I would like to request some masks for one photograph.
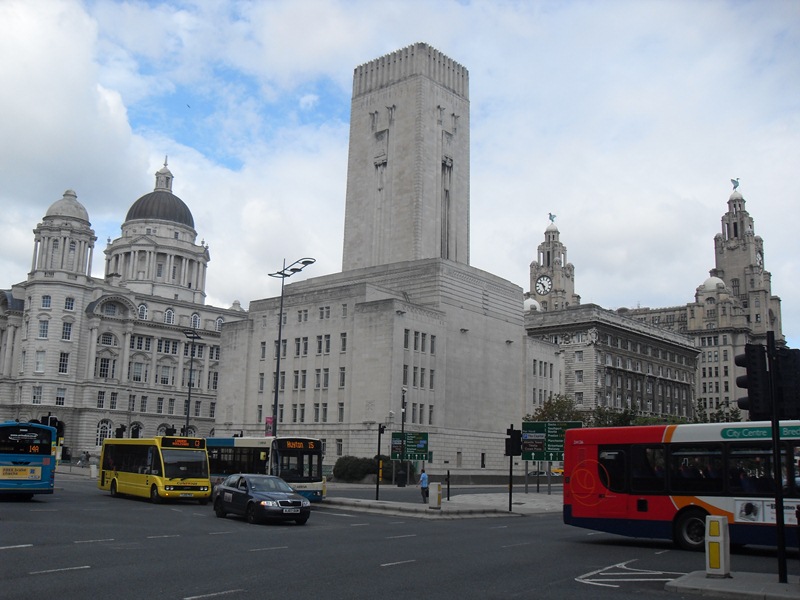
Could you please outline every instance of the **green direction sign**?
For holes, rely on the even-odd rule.
[[[549,461],[564,461],[564,446],[565,430],[582,427],[582,423],[578,421],[564,421],[560,422],[522,422],[522,460]]]
[[[391,439],[391,460],[416,460],[429,461],[428,433],[416,432],[405,432],[405,434],[393,431]],[[401,457],[403,442],[403,435],[405,435],[405,456]]]

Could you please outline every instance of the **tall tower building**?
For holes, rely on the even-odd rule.
[[[545,240],[538,246],[537,257],[530,265],[530,292],[529,297],[535,299],[542,311],[562,309],[580,304],[580,296],[575,293],[575,277],[574,266],[567,262],[567,248],[559,239],[560,233],[554,222],[555,217],[551,215],[551,221],[545,232]]]
[[[357,67],[354,73],[346,198],[343,262],[343,271],[398,262],[430,258],[442,258],[469,265],[469,79],[467,69],[425,43],[417,43]]]

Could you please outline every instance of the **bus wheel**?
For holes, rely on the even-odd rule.
[[[674,530],[674,540],[677,545],[683,549],[687,550],[698,551],[704,549],[705,539],[705,518],[707,513],[700,509],[689,509],[679,515],[675,523]]]
[[[159,496],[158,489],[156,485],[151,486],[150,494],[150,498],[153,503],[157,504],[161,503],[161,497]]]
[[[110,483],[110,494],[113,498],[118,496],[116,479]]]
[[[249,524],[255,524],[259,522],[258,517],[256,513],[256,506],[252,503],[247,506],[246,513],[246,518]]]

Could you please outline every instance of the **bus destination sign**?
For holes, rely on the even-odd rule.
[[[161,447],[164,448],[197,449],[205,449],[206,445],[205,438],[170,437],[162,437]]]

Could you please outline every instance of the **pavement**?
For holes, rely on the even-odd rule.
[[[328,483],[328,495],[322,503],[314,505],[314,510],[333,510],[337,509],[430,519],[496,518],[501,517],[511,518],[542,514],[562,514],[562,496],[559,489],[555,493],[514,491],[512,495],[510,510],[508,493],[471,494],[460,491],[451,494],[450,500],[442,498],[440,508],[434,497],[428,504],[338,497],[335,492],[350,488],[364,488],[364,484]],[[800,600],[800,577],[789,575],[785,584],[779,583],[777,574],[734,572],[728,578],[708,577],[705,571],[694,571],[664,584],[666,591],[709,598],[722,598],[734,600]],[[90,469],[60,465],[57,472],[89,477]]]

